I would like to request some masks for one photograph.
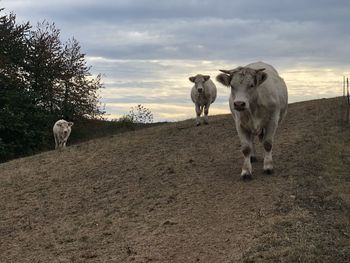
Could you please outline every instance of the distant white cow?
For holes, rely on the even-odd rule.
[[[71,127],[73,126],[73,122],[68,122],[62,119],[63,120],[59,120],[54,124],[53,128],[53,132],[55,141],[55,149],[65,148],[66,147],[66,143],[70,135],[71,131]]]
[[[195,84],[191,90],[191,98],[195,106],[196,116],[196,125],[199,126],[200,124],[200,117],[202,113],[204,107],[204,123],[208,125],[208,114],[210,105],[215,101],[217,94],[217,90],[215,84],[210,80],[210,76],[206,75],[197,74],[196,76],[189,77],[189,80]]]
[[[261,62],[256,62],[243,67],[239,67],[232,70],[220,70],[222,73],[217,76],[216,80],[226,86],[231,86],[231,94],[229,100],[230,109],[234,118],[237,131],[241,142],[244,159],[241,175],[242,179],[252,179],[252,168],[251,161],[256,160],[253,140],[256,135],[263,144],[265,152],[264,161],[264,172],[268,174],[273,173],[272,147],[276,130],[278,125],[285,116],[287,112],[288,98],[287,88],[285,82],[271,65]]]

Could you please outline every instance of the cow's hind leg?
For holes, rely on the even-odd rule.
[[[64,146],[64,138],[61,136],[59,136],[58,139],[58,147],[61,151]]]
[[[200,104],[195,104],[196,116],[196,126],[199,126],[200,124],[200,117],[202,113],[203,107],[203,106],[198,105]]]
[[[257,160],[255,146],[254,141],[254,137],[256,136],[252,135],[251,136],[251,143],[252,149],[250,158],[251,160],[251,162],[256,162]]]
[[[260,142],[262,142],[264,138],[265,130],[264,128],[263,128],[258,136]]]
[[[63,143],[61,139],[59,141],[59,147],[57,148],[62,149],[63,145]]]
[[[264,156],[264,164],[263,168],[265,173],[268,174],[272,174],[273,172],[273,168],[272,149],[273,143],[278,124],[278,117],[274,117],[276,118],[272,118],[265,131],[264,137],[262,141],[265,153]]]
[[[206,105],[205,104],[204,111],[204,123],[207,124],[209,123],[208,116],[208,115],[210,104]]]
[[[264,161],[264,165],[263,170],[264,168],[264,173],[268,174],[272,174],[273,172],[273,167],[272,150],[272,142],[270,141],[265,141],[263,144],[265,152]]]
[[[237,130],[241,141],[242,147],[242,152],[244,156],[244,160],[241,173],[241,178],[244,180],[248,180],[252,179],[252,173],[251,156],[253,149],[251,138],[251,134],[242,129],[238,126]]]

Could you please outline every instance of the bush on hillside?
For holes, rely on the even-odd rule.
[[[130,110],[128,115],[126,115],[126,118],[128,118],[132,121],[131,122],[140,124],[141,123],[145,124],[149,123],[153,123],[153,115],[151,111],[151,110],[140,104],[135,107],[132,107]]]

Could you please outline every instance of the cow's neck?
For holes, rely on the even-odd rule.
[[[200,101],[206,101],[207,99],[207,97],[205,91],[205,87],[201,93],[198,92],[198,96],[197,96]]]
[[[250,105],[249,110],[246,110],[238,113],[240,121],[241,126],[245,129],[250,131],[254,134],[259,134],[261,131],[264,122],[262,116],[263,116],[262,111],[264,111],[264,109],[262,109],[258,103],[258,101],[255,101],[250,103]]]

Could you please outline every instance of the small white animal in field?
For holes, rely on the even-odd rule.
[[[276,131],[279,124],[287,113],[288,97],[287,87],[283,79],[279,76],[277,71],[270,65],[262,62],[256,62],[243,67],[239,67],[232,70],[220,70],[222,73],[216,77],[217,81],[226,86],[231,88],[231,92],[229,100],[229,104],[235,123],[236,128],[241,142],[242,150],[244,157],[244,161],[241,174],[242,179],[252,179],[252,168],[251,161],[256,160],[254,142],[254,137],[258,136],[263,145],[265,151],[263,168],[265,173],[269,174],[273,172],[272,148]]]
[[[195,84],[191,90],[191,98],[195,106],[196,116],[196,125],[199,126],[200,124],[200,117],[202,113],[204,107],[204,123],[208,125],[208,114],[210,105],[215,101],[217,94],[217,90],[215,85],[211,80],[209,75],[204,75],[198,74],[195,76],[189,77],[189,80]]]
[[[66,147],[66,143],[70,135],[71,131],[71,127],[73,126],[73,122],[68,122],[62,119],[63,120],[59,120],[54,124],[53,128],[53,132],[55,141],[55,149],[65,148]]]

